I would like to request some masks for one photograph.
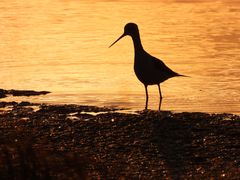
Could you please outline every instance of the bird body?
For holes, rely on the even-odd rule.
[[[110,47],[113,45],[122,38],[127,35],[131,36],[134,46],[134,71],[138,79],[144,84],[146,93],[146,102],[145,109],[147,109],[148,105],[148,95],[147,86],[150,85],[158,85],[159,92],[160,98],[159,107],[159,111],[161,106],[162,96],[160,87],[160,83],[161,83],[170,78],[177,76],[184,76],[175,72],[168,67],[160,60],[146,52],[143,47],[141,41],[139,32],[138,27],[135,23],[129,23],[125,25],[125,26],[123,35],[118,38]]]
[[[134,70],[137,77],[144,85],[155,85],[159,84],[172,77],[176,76],[180,76],[179,74],[173,71],[169,68],[160,60],[152,56],[145,51],[139,55],[135,55],[134,66]]]

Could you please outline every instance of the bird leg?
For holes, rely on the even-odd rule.
[[[159,96],[160,97],[159,102],[159,110],[160,112],[162,102],[162,98],[163,98],[161,93],[160,84],[158,84]]]
[[[148,107],[148,94],[147,85],[145,85],[146,98],[145,109],[146,111]]]

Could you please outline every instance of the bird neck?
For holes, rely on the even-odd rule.
[[[139,32],[137,32],[137,33],[132,36],[131,36],[133,41],[135,54],[140,52],[143,51],[143,47],[141,41]]]

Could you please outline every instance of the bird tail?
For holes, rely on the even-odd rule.
[[[176,73],[178,74],[175,76],[187,77],[191,77],[189,76],[188,76]]]

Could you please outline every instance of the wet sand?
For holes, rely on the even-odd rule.
[[[0,178],[5,179],[212,179],[238,179],[240,172],[240,116],[228,114],[188,113],[190,112],[176,113],[165,111],[143,111],[132,114],[120,113],[118,109],[101,107],[74,105],[61,105],[39,104],[27,102],[0,102],[0,153]]]

